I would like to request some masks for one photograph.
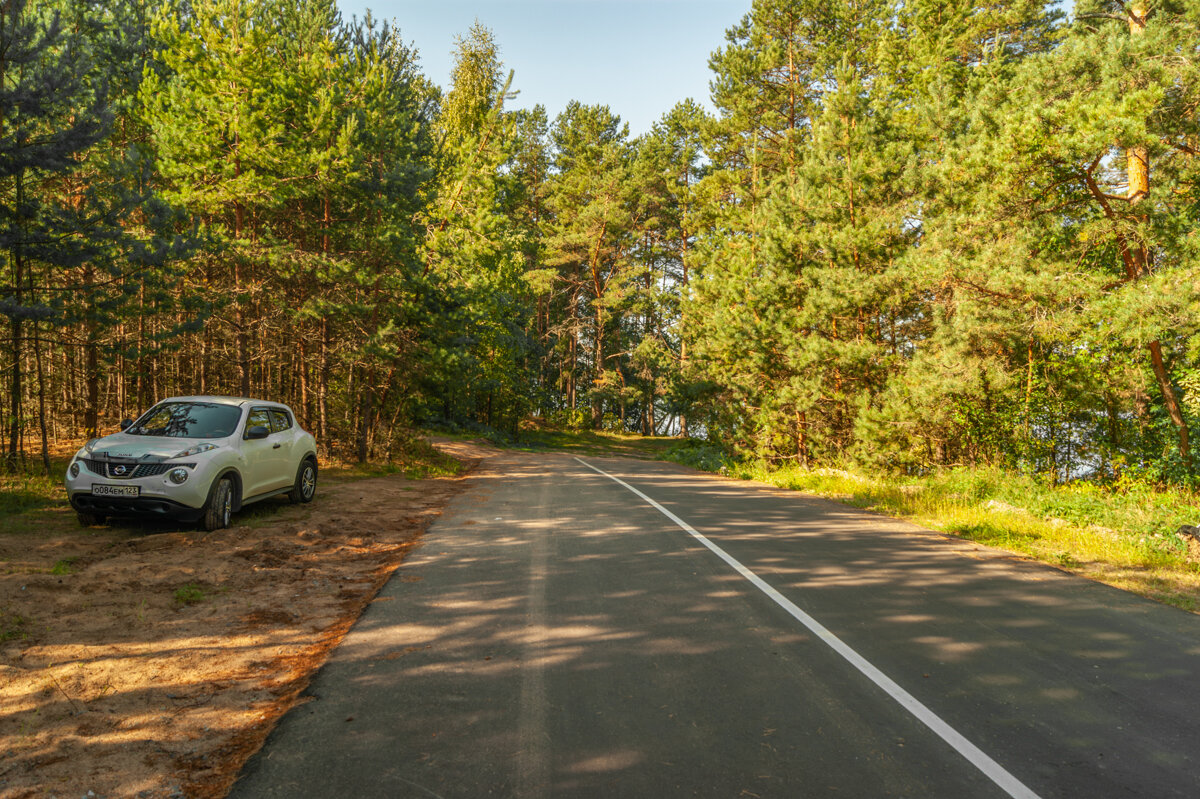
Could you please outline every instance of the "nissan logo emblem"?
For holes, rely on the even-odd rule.
[[[118,465],[113,468],[113,473],[118,476],[123,475],[127,472],[127,467],[124,465]]]

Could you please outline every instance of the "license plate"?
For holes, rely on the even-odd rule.
[[[138,497],[140,493],[140,486],[135,486],[102,485],[93,485],[91,491],[92,495],[97,496]]]

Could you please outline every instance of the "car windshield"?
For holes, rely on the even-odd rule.
[[[129,434],[136,435],[188,438],[219,438],[231,435],[235,430],[241,414],[240,408],[234,406],[195,402],[171,402],[155,406],[124,431]]]

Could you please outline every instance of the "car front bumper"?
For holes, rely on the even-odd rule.
[[[125,497],[95,496],[89,493],[77,492],[69,496],[70,504],[76,511],[104,516],[132,516],[146,518],[160,518],[191,522],[199,520],[204,515],[204,509],[187,506],[168,498],[145,496],[134,498]]]
[[[78,474],[72,477],[69,465],[64,482],[70,504],[76,511],[107,516],[135,516],[147,518],[164,518],[193,521],[202,517],[215,470],[210,462],[171,463],[163,473],[150,476],[122,478],[107,475],[102,461],[75,458],[71,465],[79,464]],[[120,496],[108,494],[97,494],[93,489],[98,486],[122,490],[136,489],[136,496]],[[188,469],[188,480],[182,484],[173,483],[168,477],[169,471],[180,467]]]

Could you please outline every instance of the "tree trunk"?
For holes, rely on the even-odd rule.
[[[89,321],[88,328],[88,338],[85,344],[85,378],[87,397],[85,412],[85,435],[89,438],[99,437],[99,413],[100,379],[98,363],[98,346],[93,324]],[[145,408],[139,400],[139,408]]]
[[[369,454],[369,434],[372,426],[374,407],[374,385],[365,385],[362,390],[357,448],[357,462],[362,464],[367,462]],[[367,379],[373,383],[373,375]]]
[[[9,439],[6,457],[9,466],[15,470],[18,464],[18,456],[20,445],[20,418],[22,386],[21,381],[21,351],[22,323],[20,319],[14,317],[11,322],[11,341],[10,354],[12,358],[10,385],[9,424]]]
[[[13,470],[17,469],[21,447],[21,421],[22,376],[21,369],[23,325],[18,311],[11,319],[11,330],[10,353],[12,360],[9,405],[9,437],[6,459],[9,466]],[[21,245],[18,241],[12,249],[13,291],[13,303],[19,308],[22,302],[22,289],[24,281],[24,260]],[[16,176],[16,198],[18,209],[24,203],[24,197],[22,176],[19,172]]]
[[[40,433],[41,455],[44,469],[47,476],[51,475],[51,466],[48,448],[48,435],[47,422],[45,373],[40,342],[39,328],[36,323],[34,329],[33,344],[36,370],[38,381],[38,416]]]
[[[1189,427],[1184,417],[1176,394],[1170,381],[1170,377],[1164,362],[1160,341],[1152,341],[1148,346],[1151,356],[1152,367],[1162,393],[1168,414],[1177,429],[1177,447],[1182,461],[1186,468],[1190,471],[1192,467],[1192,460],[1189,441]]]
[[[320,441],[327,451],[330,446],[328,434],[328,418],[327,399],[330,375],[331,371],[329,349],[330,345],[328,320],[321,320],[321,335],[319,355],[319,371],[318,376],[317,399],[318,426]]]

